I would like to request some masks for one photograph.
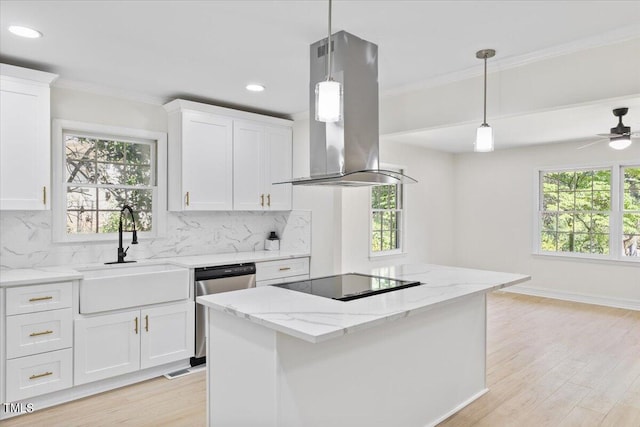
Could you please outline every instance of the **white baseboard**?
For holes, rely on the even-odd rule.
[[[529,295],[569,301],[590,304],[640,311],[640,301],[627,299],[607,297],[569,292],[545,288],[531,287],[517,285],[511,287],[502,289],[502,291]]]
[[[451,410],[432,422],[431,422],[424,427],[433,427],[437,425],[464,408],[488,392],[489,390],[488,388],[484,388],[479,392],[474,395]]]

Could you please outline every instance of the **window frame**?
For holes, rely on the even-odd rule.
[[[640,263],[640,257],[627,257],[621,251],[623,230],[622,226],[623,212],[623,196],[624,183],[621,173],[624,167],[640,167],[640,158],[628,161],[600,163],[596,164],[566,165],[542,167],[534,169],[533,233],[532,240],[533,245],[532,253],[539,256],[565,258],[580,260],[595,260],[609,262]],[[609,169],[611,173],[611,186],[609,220],[609,254],[601,254],[552,251],[544,251],[541,247],[541,234],[542,226],[541,215],[543,211],[542,206],[543,185],[542,174],[548,172],[568,172],[589,171],[597,169]]]
[[[400,212],[398,223],[398,234],[396,238],[400,244],[398,248],[384,251],[373,251],[372,246],[373,242],[372,238],[373,234],[372,225],[373,227],[373,215],[374,211],[382,211],[378,209],[372,209],[372,193],[374,186],[370,186],[368,193],[368,249],[370,259],[377,259],[385,257],[391,257],[406,254],[405,249],[406,226],[407,204],[406,190],[404,184],[394,184],[400,186],[401,193],[400,198],[402,202],[402,208],[394,210]],[[398,165],[384,164],[379,166],[382,169],[397,171],[405,174],[406,167]],[[390,210],[382,210],[383,211],[392,211]]]
[[[110,242],[118,240],[118,233],[92,233],[72,235],[66,233],[66,196],[67,186],[65,180],[65,172],[66,158],[64,134],[74,134],[103,139],[117,139],[130,142],[155,144],[155,166],[155,178],[156,182],[155,187],[151,186],[152,194],[152,227],[150,232],[137,232],[140,240],[164,236],[166,232],[167,194],[167,133],[146,130],[59,119],[53,119],[52,132],[53,139],[52,152],[53,164],[52,173],[52,225],[53,241],[62,243],[83,242]]]

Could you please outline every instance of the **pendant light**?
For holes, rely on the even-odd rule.
[[[484,114],[483,122],[477,130],[476,140],[474,146],[474,152],[490,152],[494,150],[494,141],[492,128],[487,123],[486,116],[487,106],[486,108],[487,92],[487,59],[495,56],[496,51],[492,49],[484,49],[476,52],[476,58],[484,60]]]
[[[323,122],[336,122],[342,120],[342,85],[338,82],[333,80],[331,73],[332,46],[331,41],[331,21],[332,1],[329,0],[327,50],[326,49],[327,63],[327,80],[317,83],[315,90],[315,97],[316,115],[315,120]]]

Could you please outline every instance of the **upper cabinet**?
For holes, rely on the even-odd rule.
[[[188,210],[291,210],[291,184],[273,184],[292,179],[292,121],[182,100],[175,100],[164,106],[169,115],[169,210],[175,211]]]
[[[253,122],[235,121],[234,126],[234,210],[291,210],[291,184],[273,184],[291,179],[292,173],[292,135],[290,127],[282,127],[262,125]]]
[[[50,85],[57,75],[4,64],[0,65],[0,210],[48,210],[50,205]]]
[[[232,210],[232,190],[233,122],[230,118],[189,110],[180,110],[169,113],[168,178],[168,208],[173,211],[188,210]]]

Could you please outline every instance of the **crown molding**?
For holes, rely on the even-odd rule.
[[[526,54],[498,60],[491,59],[493,73],[527,65],[533,63],[582,51],[616,44],[640,38],[640,26],[634,24],[633,26],[623,27],[609,32],[540,50]],[[403,94],[408,92],[441,86],[483,75],[483,68],[478,66],[434,77],[419,83],[412,84],[381,91],[381,96],[385,97]]]

